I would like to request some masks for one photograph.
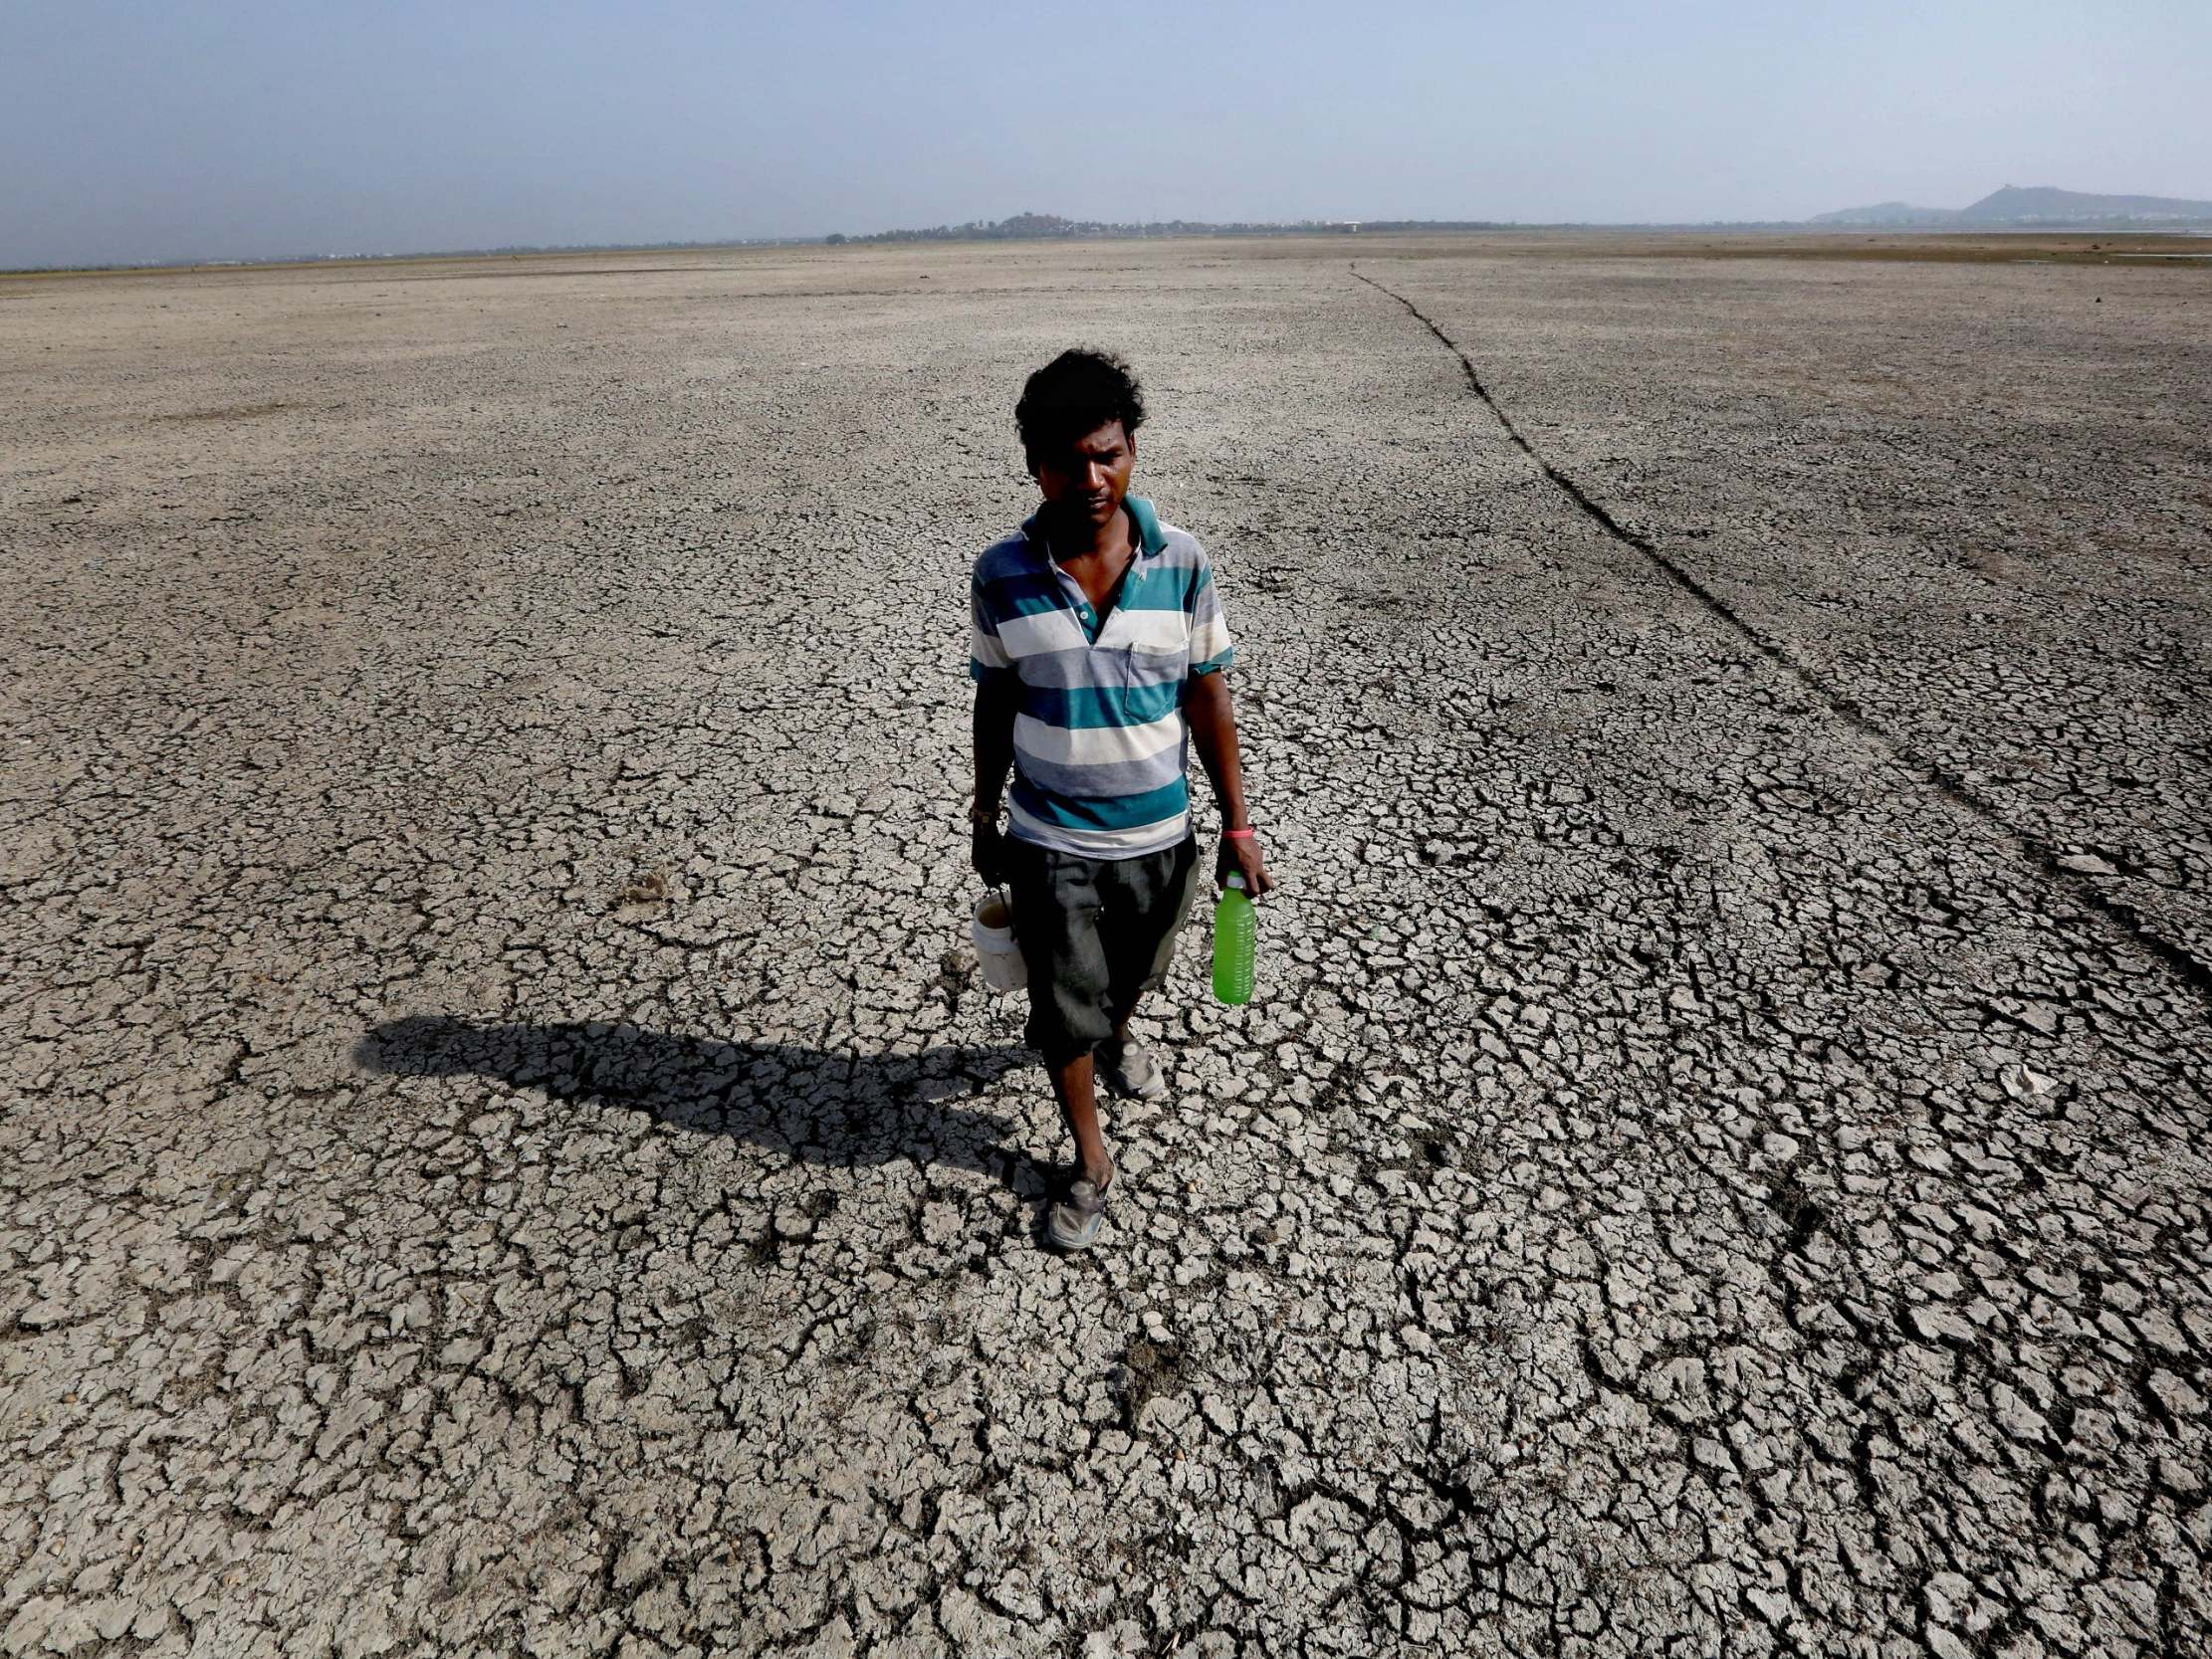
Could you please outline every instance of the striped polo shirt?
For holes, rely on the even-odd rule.
[[[1101,622],[1074,579],[1050,556],[1034,517],[976,560],[972,585],[971,677],[980,682],[1010,674],[1018,684],[1008,833],[1015,839],[1092,858],[1128,858],[1175,846],[1189,832],[1188,735],[1182,707],[1188,678],[1224,669],[1234,654],[1207,556],[1192,534],[1158,520],[1150,502],[1126,497],[1138,543],[1111,608]]]

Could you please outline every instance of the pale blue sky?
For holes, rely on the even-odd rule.
[[[2212,198],[2212,3],[2202,0],[1607,3],[1151,4],[712,4],[659,0],[3,0],[0,30],[0,266],[855,232],[1038,211],[1109,219],[1452,218],[1619,221],[1790,218],[1890,198],[1958,207],[2005,182]]]

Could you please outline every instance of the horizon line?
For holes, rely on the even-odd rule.
[[[1058,219],[1068,231],[988,235],[1006,221],[970,220],[957,224],[873,232],[596,243],[553,243],[214,257],[196,256],[91,263],[0,266],[0,278],[231,270],[305,269],[319,266],[592,254],[702,252],[754,248],[890,246],[929,242],[1010,242],[1201,239],[1211,236],[1477,235],[1504,232],[1616,231],[1653,233],[1793,231],[1812,234],[1989,235],[2132,230],[2136,234],[2212,234],[2212,215],[2150,220],[2132,217],[1921,226],[1877,221],[1837,222],[1835,214],[1863,210],[1845,209],[1807,219],[1689,220],[1520,220],[1346,218],[1269,221],[1135,221],[1071,220],[1025,212],[1010,218]],[[1964,210],[1913,208],[1915,212],[1955,214]]]

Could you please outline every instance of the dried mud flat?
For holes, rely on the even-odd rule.
[[[651,256],[0,282],[0,637],[7,665],[0,862],[0,1652],[257,1654],[2182,1654],[2210,1640],[2212,706],[2207,699],[2212,272],[2168,267],[1729,259],[1463,239]],[[1142,485],[1214,550],[1230,610],[1255,800],[1285,889],[1264,914],[1261,1000],[1233,1014],[1205,1000],[1194,946],[1159,1020],[1173,1095],[1114,1116],[1126,1175],[1105,1248],[1069,1262],[1036,1247],[1036,1196],[1057,1133],[1012,1007],[983,990],[964,949],[965,568],[1025,504],[1007,413],[1020,373],[1074,338],[1127,350],[1154,396]]]

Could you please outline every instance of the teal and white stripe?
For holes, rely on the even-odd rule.
[[[1140,540],[1114,606],[1101,624],[1075,581],[1051,558],[1033,518],[979,557],[973,574],[971,675],[979,682],[1009,675],[1018,687],[1009,831],[1017,839],[1093,858],[1130,858],[1174,846],[1189,832],[1188,733],[1181,707],[1189,678],[1228,667],[1234,652],[1206,553],[1188,532],[1159,522],[1150,502],[1132,496],[1126,501]]]

